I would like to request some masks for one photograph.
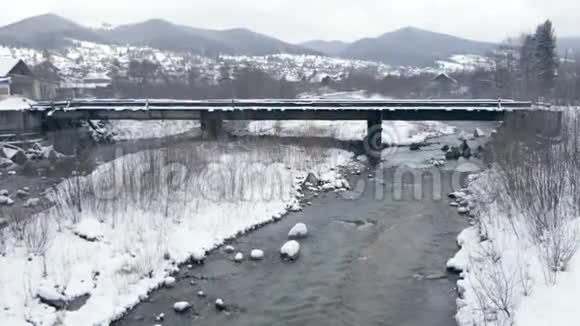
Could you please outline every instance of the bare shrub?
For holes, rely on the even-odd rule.
[[[15,238],[20,241],[24,240],[26,236],[28,227],[30,223],[30,215],[27,210],[19,207],[14,207],[7,211],[8,222],[8,226]]]
[[[487,323],[488,319],[497,319],[500,325],[512,325],[514,314],[514,292],[516,288],[516,281],[515,276],[507,271],[502,264],[500,256],[491,244],[483,253],[483,258],[486,263],[479,271],[469,274],[473,276],[474,284],[473,290],[478,302],[479,308],[483,314],[484,322]]]
[[[546,116],[553,117],[553,113],[521,113],[514,114],[506,120],[499,136],[495,138],[492,144],[492,158],[500,177],[497,187],[505,191],[505,197],[510,201],[505,204],[507,213],[520,212],[524,218],[523,225],[515,225],[513,229],[526,231],[539,250],[539,255],[545,267],[546,281],[552,284],[556,281],[557,272],[564,270],[577,250],[580,237],[579,230],[572,222],[577,217],[580,200],[580,186],[576,177],[580,175],[578,163],[580,130],[577,114],[567,113],[559,136],[546,137],[542,128],[551,127],[543,125],[549,120]]]
[[[33,218],[29,224],[24,237],[24,243],[29,253],[42,258],[43,266],[43,276],[46,277],[48,272],[47,273],[46,255],[51,239],[49,220],[46,216],[40,215]]]

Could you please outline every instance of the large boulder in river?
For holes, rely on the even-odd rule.
[[[281,251],[281,256],[286,259],[290,259],[293,260],[297,258],[299,254],[300,250],[300,245],[297,241],[293,240],[291,240],[287,242],[281,247],[280,253]]]

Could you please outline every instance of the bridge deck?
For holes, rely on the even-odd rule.
[[[209,119],[224,120],[368,120],[370,116],[386,120],[502,120],[505,112],[516,110],[529,110],[532,103],[507,100],[219,100],[197,101],[162,100],[72,100],[74,101],[42,102],[32,107],[32,111],[39,111],[51,118],[104,120],[112,119],[151,120],[161,119],[174,120],[205,120]]]

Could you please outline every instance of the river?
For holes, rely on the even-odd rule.
[[[433,154],[441,154],[439,149],[443,143],[458,145],[457,136],[453,135],[437,139],[441,144],[433,145],[414,153],[405,148],[387,157],[387,163],[348,178],[354,190],[345,194],[327,193],[315,197],[310,193],[312,204],[300,212],[290,214],[278,223],[270,224],[228,243],[247,256],[252,249],[262,249],[265,253],[264,259],[256,262],[247,260],[241,263],[232,262],[233,255],[219,249],[210,254],[203,265],[183,266],[176,276],[177,284],[172,289],[163,288],[153,292],[148,299],[136,307],[113,325],[120,326],[134,326],[161,324],[165,326],[200,325],[352,325],[445,326],[454,325],[456,276],[446,272],[445,263],[457,249],[455,237],[467,224],[467,220],[449,206],[446,194],[453,191],[452,180],[457,177],[463,181],[467,174],[455,172],[456,163],[440,170],[441,187],[433,197],[433,170],[426,170],[417,165]],[[280,246],[286,241],[288,230],[298,222],[306,222],[310,235],[302,241],[300,258],[293,263],[281,261],[279,254]],[[402,163],[414,163],[414,171],[429,171],[419,174],[425,178],[398,178]],[[190,301],[194,308],[185,314],[174,313],[172,306],[177,301]],[[228,309],[222,313],[214,307],[215,298],[223,298]],[[414,193],[418,186],[425,191],[419,199]],[[488,133],[494,125],[478,123]],[[475,124],[461,124],[465,130],[472,131]],[[154,320],[161,313],[166,314],[163,321]],[[198,296],[197,291],[204,291],[205,297]]]

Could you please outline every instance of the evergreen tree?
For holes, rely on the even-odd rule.
[[[537,76],[539,90],[539,95],[549,98],[552,96],[554,87],[555,87],[559,62],[556,46],[556,38],[554,29],[551,21],[547,20],[546,22],[538,26],[535,36],[535,43],[536,47],[535,54],[535,68]]]
[[[527,34],[522,37],[522,45],[520,51],[520,62],[519,66],[521,82],[521,96],[526,99],[530,99],[534,96],[536,87],[535,86],[535,55],[536,44],[534,36]]]

